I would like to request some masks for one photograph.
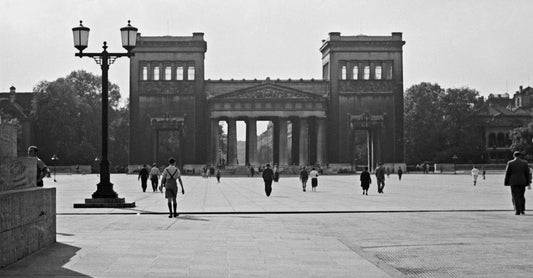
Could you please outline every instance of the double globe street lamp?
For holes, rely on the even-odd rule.
[[[115,60],[120,57],[130,57],[134,56],[133,50],[136,45],[137,33],[138,29],[132,26],[128,19],[128,25],[120,29],[121,33],[122,45],[127,51],[126,53],[116,53],[107,51],[107,43],[103,41],[103,51],[100,53],[84,53],[83,50],[87,48],[90,28],[83,25],[81,20],[79,26],[72,28],[73,33],[74,45],[79,51],[75,56],[80,57],[91,57],[101,66],[102,74],[102,128],[101,141],[102,139],[100,166],[100,183],[97,184],[97,190],[92,195],[93,200],[90,201],[86,200],[86,205],[94,204],[99,207],[134,207],[136,203],[124,204],[122,199],[118,200],[118,195],[113,189],[113,185],[110,181],[110,169],[108,156],[108,75],[109,65],[114,63]],[[75,204],[74,207],[88,207],[81,204]],[[116,204],[123,203],[120,205]]]

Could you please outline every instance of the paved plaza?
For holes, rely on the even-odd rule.
[[[372,183],[368,196],[362,195],[357,176],[320,176],[317,192],[302,192],[298,178],[282,176],[279,183],[274,183],[272,197],[266,198],[261,178],[223,177],[219,185],[214,178],[184,176],[186,194],[178,197],[179,218],[168,219],[166,201],[161,193],[143,192],[135,175],[112,175],[111,179],[119,196],[138,205],[131,209],[74,209],[72,204],[81,202],[95,191],[98,178],[94,175],[57,175],[58,183],[45,179],[45,187],[57,187],[57,244],[0,270],[0,277],[532,277],[533,238],[531,232],[533,218],[527,210],[525,216],[515,216],[512,210],[510,190],[502,185],[503,173],[491,173],[474,187],[469,175],[461,174],[405,174],[400,182],[395,174],[386,179],[385,194],[377,194],[376,186]],[[526,198],[531,197],[531,191],[526,191]]]

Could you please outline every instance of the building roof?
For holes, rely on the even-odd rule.
[[[12,86],[12,92],[0,92],[0,110],[5,112],[20,120],[31,118],[34,115],[32,114],[33,110],[32,105],[34,94],[33,92],[15,92],[15,88]]]

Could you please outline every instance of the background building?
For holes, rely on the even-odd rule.
[[[204,61],[207,45],[203,38],[203,33],[195,33],[191,36],[179,37],[172,36],[150,37],[139,35],[134,57],[130,60],[130,164],[142,164],[152,162],[164,163],[169,156],[175,156],[180,164],[215,164],[218,160],[218,123],[225,120],[228,124],[227,165],[237,165],[236,120],[245,121],[247,127],[245,164],[258,164],[258,141],[256,121],[272,121],[272,160],[281,166],[290,165],[310,165],[352,164],[357,156],[358,144],[364,143],[366,152],[365,163],[373,168],[378,162],[395,163],[404,163],[403,130],[403,92],[402,51],[404,43],[401,33],[394,33],[390,36],[344,36],[332,31],[321,47],[323,80],[297,80],[204,80]]]

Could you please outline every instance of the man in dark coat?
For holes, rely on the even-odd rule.
[[[368,190],[371,183],[371,177],[369,172],[368,171],[368,167],[365,167],[363,172],[361,173],[360,178],[361,186],[363,190],[363,195],[368,195]]]
[[[146,192],[147,185],[147,181],[149,176],[149,172],[145,163],[140,171],[139,170],[138,181],[140,178],[141,182],[141,185],[143,192]]]
[[[508,162],[506,167],[504,185],[511,187],[512,199],[515,210],[515,215],[525,214],[525,188],[527,185],[530,190],[531,188],[531,181],[530,170],[527,161],[520,159],[521,152],[515,151],[513,155],[514,159]]]
[[[269,197],[271,193],[272,189],[272,182],[274,177],[274,173],[272,169],[270,168],[270,164],[268,164],[267,163],[266,168],[263,172],[262,176],[265,184],[265,192],[267,197]]]

